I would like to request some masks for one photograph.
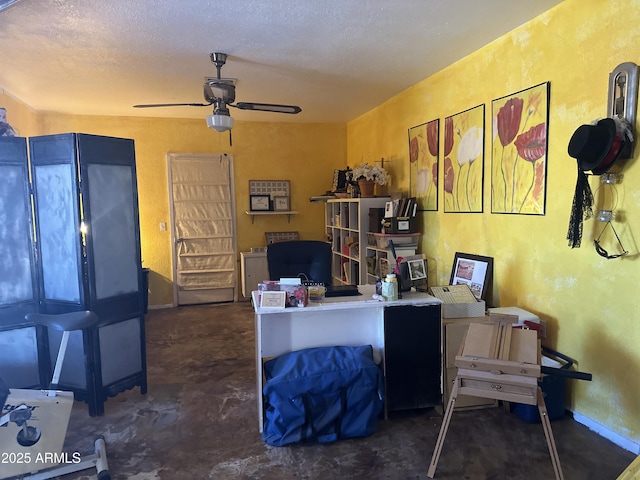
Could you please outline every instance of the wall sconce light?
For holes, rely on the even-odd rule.
[[[638,74],[638,66],[634,63],[630,62],[626,62],[619,65],[610,73],[609,78],[608,104],[607,111],[610,118],[618,117],[625,120],[629,123],[631,132],[635,132],[636,117],[638,97],[638,87],[639,83]],[[622,160],[632,158],[635,140],[631,142],[627,142],[618,158]]]

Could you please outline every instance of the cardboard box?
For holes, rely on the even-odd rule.
[[[517,325],[524,325],[524,320],[532,321],[536,323],[540,323],[540,319],[535,315],[525,310],[518,307],[496,307],[494,308],[489,308],[489,313],[505,314],[512,315],[517,315],[518,319]]]
[[[467,318],[472,317],[481,317],[485,316],[486,305],[484,301],[483,300],[472,303],[464,303],[442,304],[443,318],[459,318],[463,317]]]
[[[467,285],[449,285],[451,286],[430,287],[430,293],[443,301],[442,308],[442,318],[458,318],[481,317],[485,316],[486,305],[484,300],[477,300]]]

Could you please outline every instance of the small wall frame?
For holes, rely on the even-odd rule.
[[[290,197],[286,196],[275,196],[273,199],[273,210],[276,211],[289,211],[291,210],[290,205]]]
[[[270,195],[265,195],[259,194],[261,195],[250,195],[250,211],[270,211]]]

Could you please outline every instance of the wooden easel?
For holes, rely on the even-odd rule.
[[[491,315],[491,322],[485,323],[471,324],[455,361],[458,371],[445,413],[427,476],[433,479],[458,394],[463,394],[531,405],[537,405],[551,458],[556,480],[564,480],[542,391],[538,384],[540,374],[540,349],[535,330],[512,329],[512,323],[518,319],[515,315]]]

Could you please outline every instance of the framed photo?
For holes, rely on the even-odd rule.
[[[467,284],[476,298],[483,301],[488,295],[492,280],[493,264],[493,258],[484,256],[456,252],[454,258],[449,285]]]
[[[346,190],[347,182],[346,173],[347,175],[347,170],[340,170],[336,169],[334,172],[332,187],[332,192],[343,192]]]
[[[270,211],[270,195],[250,195],[250,211]]]
[[[286,196],[275,196],[274,199],[274,211],[290,211],[290,197]]]
[[[428,278],[427,276],[424,259],[417,259],[408,261],[409,275],[412,281],[419,280]]]
[[[261,294],[260,304],[260,308],[285,308],[286,297],[287,293],[286,291],[262,291]]]

